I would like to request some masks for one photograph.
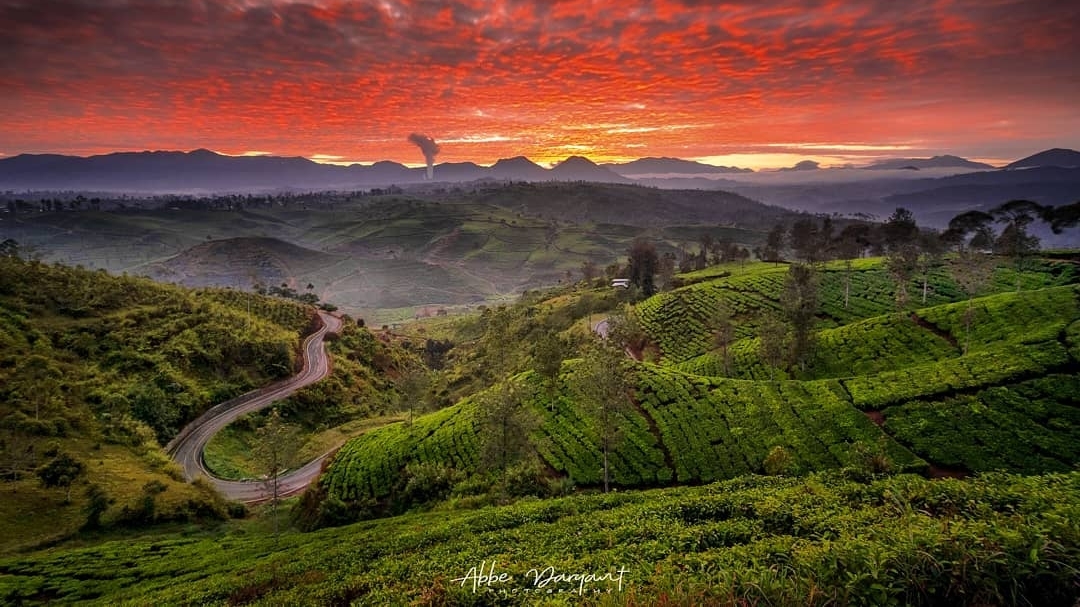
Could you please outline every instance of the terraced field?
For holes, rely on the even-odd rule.
[[[695,284],[652,297],[638,306],[642,323],[654,342],[658,344],[665,361],[675,365],[712,351],[710,320],[719,307],[724,306],[734,317],[736,338],[754,337],[760,324],[760,315],[778,311],[787,266],[758,263],[731,275]],[[884,270],[881,259],[862,259],[855,263],[850,278],[850,296],[848,306],[844,307],[845,274],[843,263],[835,262],[827,265],[822,273],[819,292],[818,329],[832,328],[896,311],[895,287]],[[948,273],[940,269],[930,274],[927,301],[921,301],[921,280],[913,280],[908,287],[912,297],[906,309],[910,311],[958,301],[965,298]],[[1080,273],[1074,264],[1046,261],[1035,271],[1025,272],[1020,278],[1023,291],[1073,283],[1080,279]],[[1016,288],[1016,272],[1002,266],[996,270],[988,292],[1012,291]]]
[[[896,470],[938,473],[1003,469],[1030,473],[1067,470],[1077,461],[1080,426],[1076,387],[1080,336],[1080,285],[1068,285],[996,295],[902,312],[892,312],[820,332],[817,356],[799,378],[772,380],[757,354],[757,338],[743,339],[734,346],[736,378],[719,377],[717,356],[711,353],[671,367],[638,362],[634,407],[616,420],[623,436],[610,456],[614,484],[628,487],[709,482],[763,471],[770,452],[780,446],[789,458],[789,472],[835,469],[853,465],[863,453],[877,452]],[[469,400],[420,420],[412,427],[387,427],[347,444],[321,480],[329,494],[345,500],[388,499],[404,466],[411,462],[432,462],[466,471],[476,470],[479,428],[474,401]],[[572,360],[564,366],[561,392],[552,402],[531,372],[516,377],[528,406],[544,420],[532,439],[534,448],[551,471],[587,487],[601,482],[598,421],[580,411],[570,390],[576,366]],[[734,293],[745,301],[770,301],[746,283],[774,290],[782,274],[769,269],[745,276],[744,291],[716,285],[695,285],[694,293]],[[1030,282],[1068,280],[1071,273],[1047,271]],[[666,301],[684,305],[691,297],[669,297]],[[965,312],[975,310],[968,337]],[[871,265],[863,277],[873,281],[876,270]],[[1004,273],[1000,279],[1011,285],[1014,277]],[[947,416],[952,424],[938,424]]]

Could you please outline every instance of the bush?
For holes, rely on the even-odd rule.
[[[404,486],[397,495],[395,501],[399,509],[406,510],[414,506],[427,504],[447,497],[456,483],[462,479],[462,474],[451,467],[435,463],[421,462],[408,464],[405,469],[403,478]]]
[[[539,464],[533,460],[513,465],[506,470],[503,480],[506,493],[514,497],[535,496],[542,497],[548,494],[548,481]]]
[[[777,445],[770,450],[763,462],[763,467],[766,474],[772,476],[782,476],[790,472],[793,464],[793,459],[789,451],[782,446]]]

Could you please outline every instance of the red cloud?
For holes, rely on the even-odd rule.
[[[889,1],[711,2],[685,0],[525,2],[521,0],[251,1],[211,0],[195,3],[164,3],[148,0],[23,0],[0,5],[0,21],[10,25],[0,45],[0,103],[2,152],[41,151],[92,153],[121,149],[206,147],[233,152],[262,148],[278,154],[329,154],[358,159],[415,159],[403,135],[415,130],[462,142],[445,147],[440,159],[489,161],[522,153],[540,158],[585,144],[595,156],[710,155],[770,141],[925,141],[973,149],[1000,135],[986,126],[1009,119],[1013,132],[1074,138],[1080,134],[1080,117],[1074,107],[1080,84],[1071,58],[1080,55],[1080,43],[1071,31],[1080,20],[1080,10],[1064,3],[940,1],[913,5]]]

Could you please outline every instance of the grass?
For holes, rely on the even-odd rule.
[[[36,477],[27,476],[17,482],[5,482],[0,487],[0,553],[20,552],[39,546],[61,541],[74,535],[86,519],[83,509],[86,503],[85,491],[91,483],[100,486],[114,502],[103,515],[102,522],[107,525],[119,518],[124,507],[139,508],[144,485],[153,481],[163,483],[167,489],[155,498],[159,519],[188,518],[181,514],[189,503],[212,500],[206,489],[178,480],[179,472],[163,454],[148,450],[140,457],[127,448],[110,444],[101,445],[85,439],[66,439],[62,448],[84,464],[87,472],[72,485],[71,502],[65,505],[63,488],[42,488]]]
[[[235,422],[220,431],[207,443],[204,453],[204,460],[207,467],[214,475],[224,479],[237,480],[256,478],[260,475],[257,464],[253,457],[253,451],[258,439],[255,431],[251,426],[263,417],[249,415],[247,420]],[[404,421],[407,417],[404,413],[355,420],[317,432],[303,434],[303,440],[297,454],[297,462],[309,462],[339,447],[349,440],[374,429]]]

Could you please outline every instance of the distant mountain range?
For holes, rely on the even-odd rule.
[[[113,192],[242,192],[288,189],[313,190],[342,190],[424,183],[426,170],[388,161],[346,166],[322,164],[300,157],[253,156],[236,158],[201,149],[189,152],[165,151],[123,152],[87,157],[27,154],[0,159],[0,190],[71,190]],[[644,158],[630,162],[600,165],[580,156],[571,157],[549,169],[520,156],[501,160],[489,167],[469,162],[437,164],[434,170],[435,182],[464,182],[488,179],[511,181],[579,181],[613,183],[643,183],[663,187],[687,187],[687,176],[692,176],[693,187],[715,187],[724,183],[706,175],[750,173],[750,169],[716,166],[674,158]],[[1000,170],[987,165],[948,155],[924,159],[903,158],[880,161],[866,168],[885,169],[953,168],[984,171],[990,175],[1040,167],[1080,167],[1080,152],[1054,148],[1017,161]],[[815,162],[805,161],[792,168],[803,171],[818,168]],[[1015,184],[1016,177],[989,177]],[[683,175],[683,179],[667,179],[663,177]]]
[[[863,168],[874,170],[917,170],[939,168],[981,169],[986,170],[995,168],[994,166],[984,163],[976,162],[952,155],[940,155],[929,158],[899,158],[885,160],[873,163]]]
[[[421,183],[425,181],[425,170],[387,161],[366,165],[342,166],[316,163],[305,158],[264,156],[232,157],[202,149],[189,152],[164,151],[124,152],[88,157],[26,154],[0,160],[0,189],[73,190],[132,192],[246,191],[284,189],[346,189]],[[458,182],[491,179],[514,181],[579,181],[629,183],[633,181],[581,156],[569,158],[548,170],[523,157],[501,160],[489,168],[469,162],[437,164],[434,171],[435,181]]]
[[[625,163],[609,164],[600,165],[622,176],[677,174],[712,174],[735,173],[753,173],[752,169],[712,165],[670,157],[648,157]]]

